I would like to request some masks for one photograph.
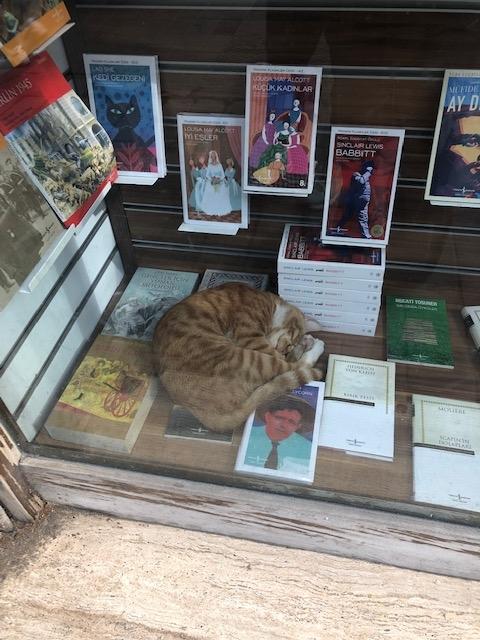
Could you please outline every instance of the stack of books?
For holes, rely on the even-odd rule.
[[[287,224],[285,227],[278,257],[278,287],[279,295],[302,310],[306,315],[315,319],[324,331],[370,336],[375,335],[381,301],[381,297],[385,268],[385,247],[361,247],[338,245],[326,245],[321,241],[321,226],[304,226]]]

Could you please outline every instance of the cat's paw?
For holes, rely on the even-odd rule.
[[[302,362],[313,366],[317,361],[324,351],[325,345],[323,341],[319,339],[314,338],[310,336],[312,338],[313,342],[312,346],[303,354],[302,358]]]

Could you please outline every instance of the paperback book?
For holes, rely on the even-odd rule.
[[[74,373],[45,424],[46,431],[54,438],[67,442],[116,452],[129,453],[132,449],[144,424],[157,393],[157,380],[153,373],[150,349],[148,345],[144,343],[100,336],[93,345]]]
[[[479,151],[480,129],[480,70],[446,70],[445,72],[426,184],[425,198],[436,204],[455,206],[462,205],[476,207],[480,207],[480,155]]]
[[[245,284],[259,290],[266,290],[268,285],[268,275],[264,274],[240,272],[228,271],[223,271],[208,269],[205,272],[200,284],[198,290],[202,290],[208,288],[213,288],[228,283],[232,282]]]
[[[321,228],[317,226],[304,226],[287,224],[285,227],[278,255],[278,274],[294,273],[314,276],[318,275],[333,276],[344,278],[367,279],[383,281],[385,266],[385,250],[382,246],[373,248],[330,245],[324,244],[321,239]]]
[[[179,114],[177,122],[184,222],[178,230],[187,231],[235,235],[239,228],[248,228],[248,196],[242,192],[242,147],[244,119],[236,116]]]
[[[217,433],[210,430],[206,427],[189,411],[186,408],[175,404],[170,415],[165,433],[165,437],[185,438],[212,442],[231,443],[233,439],[233,433]]]
[[[27,64],[7,72],[0,80],[0,131],[6,138],[9,145],[23,165],[32,181],[41,192],[65,226],[79,223],[89,210],[115,179],[117,174],[112,144],[105,131],[73,90],[48,54],[44,52]]]
[[[395,362],[449,368],[453,368],[454,362],[445,299],[430,299],[393,295],[388,295],[387,300],[387,360]]]
[[[247,420],[238,453],[235,468],[236,472],[269,478],[309,484],[313,483],[317,452],[317,446],[325,383],[312,381],[259,407]]]
[[[461,309],[461,313],[465,326],[468,330],[471,336],[477,350],[480,351],[480,306],[466,306]]]
[[[30,181],[12,153],[9,149],[4,138],[0,135],[0,172],[1,176],[0,195],[0,311],[4,308],[31,272],[65,231],[43,197]]]
[[[387,246],[389,238],[396,185],[404,136],[404,129],[375,129],[332,127],[331,134],[322,227],[322,241],[335,244],[366,246]]]
[[[375,296],[380,300],[383,284],[383,280],[378,280],[353,278],[341,276],[309,273],[282,272],[278,274],[278,285],[284,287],[296,287],[300,290],[309,291],[312,295],[317,291],[321,289],[330,294],[331,290],[336,290],[337,294],[348,296],[348,299],[364,299],[363,293]],[[359,298],[350,298],[353,293],[362,296]]]
[[[27,2],[19,0],[8,0],[2,3],[2,12],[0,22],[0,50],[13,67],[23,62],[35,51],[63,33],[72,25],[68,11],[64,2],[60,0],[28,0]]]
[[[294,67],[247,65],[246,90],[246,125],[245,129],[243,189],[248,192],[300,196],[306,196],[313,191],[315,163],[315,150],[320,89],[322,71],[321,67]]]
[[[325,384],[325,398],[318,445],[343,450],[349,453],[387,461],[393,460],[394,452],[395,384],[395,364],[382,361],[334,354],[330,353]]]
[[[318,301],[323,301],[326,303],[344,304],[351,303],[362,303],[366,305],[380,305],[381,299],[381,291],[377,290],[371,291],[370,289],[364,290],[360,288],[350,289],[344,289],[343,281],[339,281],[338,288],[323,288],[322,284],[316,286],[313,282],[311,286],[305,283],[298,284],[287,282],[282,278],[279,277],[279,284],[278,291],[281,296],[287,298],[291,297],[297,300],[308,300],[314,303]],[[354,284],[360,281],[351,279],[350,282]]]
[[[413,482],[414,500],[449,507],[474,511],[480,511],[480,404],[466,401],[414,394],[412,398],[413,406]]]
[[[301,291],[296,294],[283,294],[279,292],[284,299],[303,310],[307,314],[311,312],[331,312],[363,315],[368,314],[377,317],[380,309],[380,302],[351,301],[325,297],[321,295],[314,297],[308,297],[301,295]],[[349,322],[346,318],[344,322]]]
[[[162,110],[158,68],[158,60],[155,56],[107,55],[84,54],[84,60],[89,98],[91,110],[112,140],[117,163],[118,175],[117,183],[153,184],[157,179],[166,175],[166,165]]]
[[[146,341],[152,340],[156,325],[162,316],[175,304],[192,293],[198,279],[198,273],[146,268],[138,268],[107,321],[101,334]]]

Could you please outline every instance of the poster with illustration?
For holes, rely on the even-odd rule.
[[[178,114],[177,119],[184,222],[180,230],[234,235],[241,228],[248,228],[248,196],[242,192],[242,146],[244,119],[236,116]]]
[[[447,70],[445,73],[426,185],[425,198],[434,204],[476,207],[480,207],[480,70]]]
[[[155,56],[100,55],[84,54],[84,60],[90,104],[92,111],[107,132],[113,143],[119,174],[118,183],[153,184],[158,178],[166,176],[166,165],[161,100],[158,73],[158,62]]]
[[[312,192],[314,180],[314,162],[320,87],[322,70],[318,67],[285,67],[248,65],[246,84],[246,119],[244,153],[244,166],[249,169],[244,174],[243,189],[249,192],[287,195],[306,196]]]
[[[404,137],[404,129],[373,129],[332,127],[326,185],[321,239],[328,244],[371,246],[384,246],[388,245],[397,178]]]

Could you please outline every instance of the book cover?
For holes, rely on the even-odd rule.
[[[19,288],[30,273],[64,231],[61,225],[43,197],[30,181],[12,153],[9,149],[4,138],[0,135],[0,308],[0,312]]]
[[[332,127],[331,134],[322,227],[322,240],[329,243],[365,246],[387,246],[389,238],[396,185],[405,130],[399,129],[373,129]]]
[[[13,67],[25,61],[28,57],[60,31],[71,20],[64,1],[58,0],[29,0],[28,2],[15,0],[7,0],[2,3],[0,26],[0,50]]]
[[[480,404],[466,401],[414,394],[412,398],[413,406],[413,485],[414,499],[418,501],[450,507],[475,511],[480,511]]]
[[[240,228],[248,228],[248,196],[242,192],[242,147],[244,119],[236,116],[179,114],[177,118],[182,195],[185,231],[192,227],[207,233],[235,233]]]
[[[217,433],[210,430],[206,427],[189,411],[186,408],[179,405],[174,405],[168,421],[165,433],[165,437],[172,437],[193,439],[211,442],[232,443],[233,437],[233,433]]]
[[[453,368],[454,364],[445,299],[430,299],[393,295],[388,295],[387,300],[387,359],[390,361],[448,368]]]
[[[343,450],[350,453],[391,461],[394,453],[395,383],[395,364],[382,361],[334,354],[330,353],[325,384],[325,398],[318,445]]]
[[[155,56],[99,55],[83,54],[91,110],[111,138],[117,162],[119,182],[144,184],[147,178],[151,185],[157,178],[166,176],[165,152],[160,89],[158,79],[158,60]]]
[[[476,349],[480,351],[480,306],[466,306],[461,309],[461,313],[465,326],[468,330],[470,334],[475,345]]]
[[[9,145],[23,165],[32,181],[42,193],[65,226],[79,223],[104,190],[117,176],[112,144],[105,131],[70,86],[48,54],[44,52],[33,58],[31,62],[11,70],[0,78],[0,131],[6,138]]]
[[[264,274],[217,270],[207,269],[205,272],[200,284],[198,290],[202,290],[208,288],[213,288],[228,283],[233,282],[245,284],[259,290],[266,290],[268,283],[268,275]]]
[[[131,451],[146,419],[157,393],[157,382],[153,372],[150,346],[144,343],[100,336],[95,342],[76,370],[47,420],[44,427],[53,438],[86,446],[127,453]]]
[[[193,290],[198,278],[198,273],[146,268],[138,268],[107,321],[101,334],[116,336],[138,340],[148,341],[152,339],[156,325],[162,316],[175,304],[190,294]]]
[[[258,407],[249,418],[245,426],[235,466],[237,472],[270,478],[310,484],[313,482],[317,453],[317,445],[324,391],[324,383],[313,381]]]
[[[286,224],[278,255],[278,270],[279,274],[288,273],[302,273],[308,275],[316,275],[320,274],[348,278],[383,280],[385,267],[385,249],[381,247],[370,248],[339,245],[325,245],[321,239],[321,228],[317,226],[305,226]]]
[[[244,153],[244,167],[249,170],[244,173],[243,189],[249,192],[306,196],[312,192],[314,180],[314,167],[320,85],[322,72],[321,67],[291,67],[247,65],[246,86],[246,119]]]
[[[480,153],[479,149],[480,133],[480,70],[446,70],[445,72],[426,184],[425,199],[440,202],[444,205],[456,206],[462,204],[473,207],[479,207],[480,189]]]

